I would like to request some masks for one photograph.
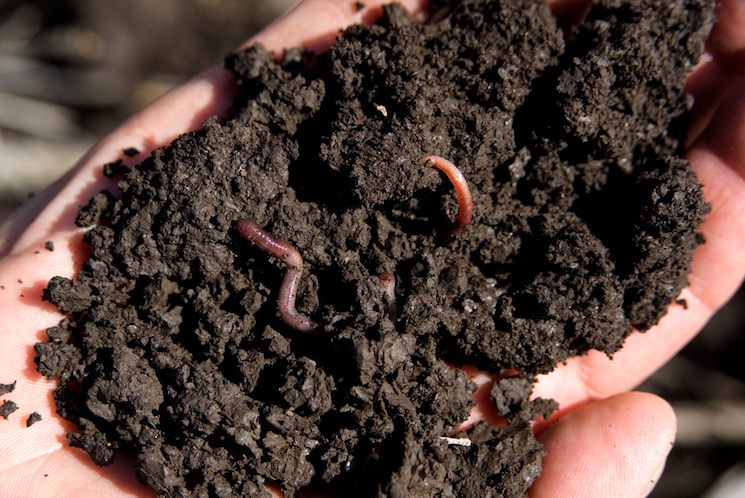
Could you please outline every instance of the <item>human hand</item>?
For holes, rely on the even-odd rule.
[[[627,496],[644,496],[662,465],[674,438],[675,418],[668,404],[653,395],[627,392],[665,362],[689,340],[738,287],[745,272],[745,257],[740,250],[744,233],[745,192],[742,176],[745,165],[745,83],[739,75],[745,64],[740,54],[745,46],[745,12],[736,0],[724,0],[719,8],[720,23],[715,27],[706,58],[689,78],[689,90],[697,97],[689,155],[714,210],[702,228],[708,241],[696,251],[689,287],[680,295],[688,302],[688,311],[674,305],[661,323],[646,334],[633,334],[611,362],[600,352],[573,359],[539,380],[535,395],[558,400],[562,409],[547,423],[536,424],[536,431],[550,453],[544,460],[544,473],[531,490],[531,497],[606,496],[610,488]],[[0,303],[4,323],[0,335],[4,341],[1,382],[19,381],[17,390],[10,396],[21,408],[3,425],[0,461],[0,491],[7,496],[152,496],[153,492],[134,481],[133,460],[123,453],[110,468],[97,468],[85,453],[69,447],[63,435],[77,428],[56,415],[51,393],[57,382],[44,380],[35,370],[33,344],[46,339],[44,330],[60,321],[57,309],[38,300],[49,279],[57,274],[73,278],[86,258],[87,248],[82,242],[82,231],[73,224],[77,209],[102,188],[114,188],[113,182],[101,177],[101,165],[121,157],[122,149],[133,146],[144,153],[124,162],[131,165],[142,160],[151,149],[167,144],[183,131],[199,128],[205,118],[228,109],[234,90],[231,75],[214,67],[137,114],[93,149],[70,174],[30,201],[0,227],[0,284],[5,285]],[[319,52],[331,43],[338,29],[352,22],[373,21],[377,0],[358,13],[350,1],[305,0],[293,11],[250,41],[262,41],[272,51],[301,44]],[[44,421],[27,429],[24,420],[32,410],[41,413]],[[410,0],[401,3],[412,13],[425,9],[424,1]],[[55,252],[44,251],[44,242],[54,240]],[[473,415],[475,419],[489,412],[483,404]],[[555,0],[557,9],[578,2]]]

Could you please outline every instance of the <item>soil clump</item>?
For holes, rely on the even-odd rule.
[[[346,28],[328,53],[313,58],[299,50],[288,50],[279,62],[259,45],[229,55],[226,62],[241,87],[228,121],[208,120],[200,131],[185,134],[129,171],[118,163],[106,166],[107,175],[120,176],[119,193],[101,192],[78,215],[92,253],[76,280],[54,277],[44,295],[67,316],[36,349],[40,373],[61,378],[55,397],[59,414],[77,424],[81,432],[67,435],[71,445],[84,448],[99,465],[111,464],[116,448],[136,450],[139,478],[162,496],[268,496],[263,481],[279,482],[288,496],[306,485],[327,485],[347,496],[431,497],[522,496],[538,475],[544,450],[532,435],[530,421],[556,408],[550,400],[529,400],[534,376],[593,348],[613,355],[634,328],[644,331],[656,323],[686,284],[692,252],[702,240],[696,231],[709,210],[692,169],[680,156],[687,126],[684,78],[700,56],[713,20],[713,0],[628,1],[601,0],[566,41],[544,1],[432,2],[449,10],[440,21],[416,25],[401,6],[389,5],[377,25]],[[245,217],[298,250],[305,264],[297,295],[297,311],[323,325],[315,335],[296,331],[277,317],[277,301],[286,266],[238,235],[236,221]],[[491,399],[505,422],[501,427],[481,424],[450,437],[468,416],[476,386],[466,374],[445,362],[506,374],[491,389]],[[446,157],[462,170],[473,197],[473,222],[450,246],[442,238],[459,210],[450,182],[434,168],[417,165],[428,154]],[[386,271],[396,277],[393,299],[379,275]]]

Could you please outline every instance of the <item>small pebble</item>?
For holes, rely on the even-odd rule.
[[[45,244],[45,248],[50,251],[54,251],[54,243],[51,241],[47,241]]]

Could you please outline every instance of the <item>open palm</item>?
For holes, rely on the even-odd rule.
[[[538,381],[535,394],[559,401],[562,409],[547,423],[536,424],[535,429],[548,451],[542,476],[530,490],[531,497],[609,496],[642,497],[649,491],[663,466],[675,435],[675,417],[667,402],[651,394],[629,392],[685,345],[737,289],[745,275],[745,112],[745,4],[739,0],[722,0],[718,8],[718,19],[703,59],[688,79],[688,89],[696,99],[687,154],[714,209],[701,229],[708,241],[696,251],[688,287],[681,293],[688,307],[672,306],[667,316],[646,334],[633,333],[612,361],[597,351],[572,359]],[[119,159],[124,148],[133,147],[145,153],[123,162],[133,165],[151,150],[167,144],[181,133],[199,128],[203,120],[228,108],[235,90],[231,75],[221,68],[212,68],[138,113],[94,148],[70,173],[22,207],[0,227],[0,316],[4,317],[0,328],[0,383],[18,381],[11,397],[21,408],[0,424],[0,495],[6,497],[102,497],[153,496],[153,492],[135,481],[133,459],[122,453],[111,467],[97,468],[85,452],[68,446],[65,434],[77,428],[57,415],[51,393],[57,382],[44,379],[35,371],[33,344],[47,339],[44,330],[58,323],[61,317],[55,307],[40,300],[42,290],[53,275],[74,276],[87,258],[87,249],[74,222],[78,207],[103,188],[116,187],[101,175],[101,165]],[[329,46],[339,29],[353,22],[369,22],[381,0],[369,0],[361,12],[348,0],[304,0],[291,12],[248,42],[260,41],[271,50],[302,45],[319,52]],[[425,0],[400,1],[413,14],[426,9]],[[575,0],[553,0],[552,7],[559,9],[586,2]],[[35,410],[44,420],[27,429],[25,420]],[[54,252],[43,249],[47,241],[54,241]]]

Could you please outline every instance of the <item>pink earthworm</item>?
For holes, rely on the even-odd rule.
[[[385,310],[391,320],[394,320],[397,313],[397,307],[395,299],[395,276],[391,273],[386,271],[379,274],[378,278],[385,288],[387,303]]]
[[[280,259],[288,266],[279,291],[278,306],[280,317],[287,325],[299,331],[311,333],[317,332],[321,328],[320,324],[297,312],[295,308],[297,289],[303,270],[303,261],[299,252],[289,243],[274,237],[264,230],[254,221],[247,219],[241,219],[236,222],[236,227],[240,235],[257,246],[257,247],[270,255]]]
[[[446,246],[451,245],[455,239],[462,235],[465,231],[467,226],[471,222],[473,210],[473,201],[466,180],[458,168],[449,161],[439,156],[431,155],[427,155],[418,160],[418,165],[422,166],[428,162],[433,166],[444,172],[453,185],[455,189],[459,204],[459,213],[457,218],[448,229],[444,237],[444,242]]]

